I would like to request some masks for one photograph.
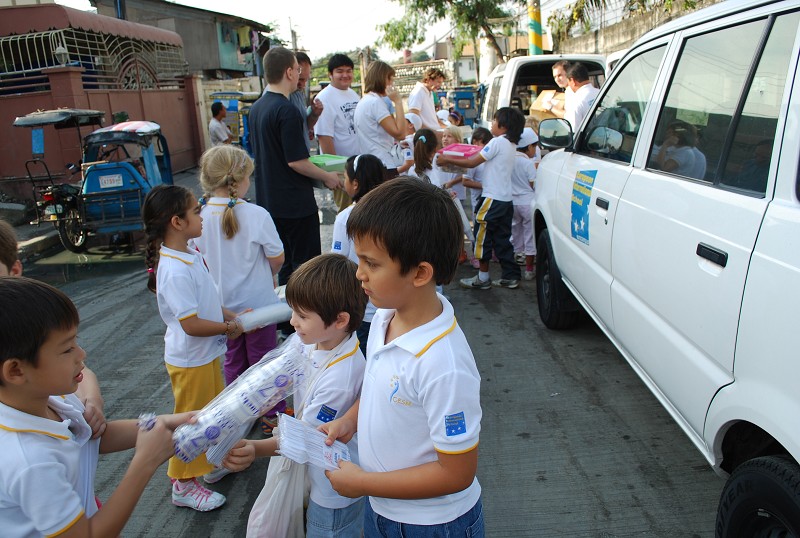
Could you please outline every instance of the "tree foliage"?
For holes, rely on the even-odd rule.
[[[585,32],[590,30],[592,22],[592,14],[597,12],[606,5],[606,0],[576,0],[575,2],[566,6],[560,10],[554,11],[547,20],[554,42],[554,49],[558,50],[558,44],[562,39],[567,39],[576,27],[580,28]],[[666,11],[670,11],[674,8],[689,10],[697,8],[697,0],[626,0],[624,10],[629,13],[642,13],[658,9]]]
[[[397,50],[409,48],[424,41],[426,26],[447,18],[454,24],[456,36],[463,41],[471,42],[477,39],[479,34],[483,33],[497,54],[499,61],[503,61],[503,54],[497,42],[495,29],[490,21],[510,17],[511,13],[505,9],[502,3],[495,0],[395,0],[405,8],[405,14],[402,18],[392,20],[378,27],[382,32],[381,42]],[[508,5],[525,5],[525,0],[511,0]]]

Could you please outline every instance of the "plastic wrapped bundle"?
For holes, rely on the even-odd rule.
[[[302,343],[297,335],[292,335],[282,345],[266,354],[259,362],[252,366],[227,387],[198,413],[194,424],[185,424],[177,428],[173,435],[176,457],[187,463],[206,452],[208,462],[218,466],[235,443],[246,435],[256,420],[279,402],[294,393],[303,380],[305,357]]]
[[[287,321],[291,318],[292,312],[291,308],[284,302],[279,302],[264,307],[258,308],[240,315],[239,319],[245,332],[251,331],[255,329]]]

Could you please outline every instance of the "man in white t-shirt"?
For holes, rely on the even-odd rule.
[[[212,118],[209,122],[209,134],[212,147],[213,146],[231,143],[232,139],[231,131],[223,121],[226,117],[227,113],[225,108],[222,102],[217,101],[211,105]]]
[[[427,69],[421,82],[417,82],[410,94],[408,98],[408,104],[409,112],[412,112],[420,116],[422,120],[422,127],[435,130],[445,127],[445,124],[437,117],[432,92],[437,91],[442,85],[446,78],[444,72],[437,68],[432,67]]]
[[[582,63],[576,62],[572,62],[567,69],[568,84],[574,95],[565,101],[565,110],[564,119],[570,122],[573,132],[576,132],[585,117],[588,113],[600,90],[593,86],[590,80],[587,68]]]
[[[319,142],[320,153],[331,154],[349,157],[360,153],[360,147],[355,128],[354,117],[355,109],[360,99],[359,95],[351,88],[353,77],[354,63],[346,54],[337,53],[332,56],[328,62],[328,72],[331,83],[318,94],[316,99],[323,104],[323,110],[316,123],[314,130]],[[334,190],[334,199],[340,211],[351,204],[351,199],[343,189]]]

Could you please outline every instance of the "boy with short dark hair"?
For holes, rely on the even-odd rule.
[[[291,276],[286,287],[286,299],[293,312],[291,323],[309,355],[305,376],[310,381],[298,390],[294,397],[296,416],[308,424],[318,427],[339,417],[350,408],[358,398],[366,365],[355,331],[362,322],[367,300],[356,276],[356,264],[341,254],[323,254],[301,265]],[[359,495],[352,498],[340,496],[333,489],[321,469],[309,465],[308,472],[311,486],[306,525],[308,538],[361,538],[364,504]],[[230,451],[223,464],[231,470],[242,471],[257,457],[275,456],[279,447],[278,437],[262,440],[245,440]],[[248,523],[248,534],[262,535],[262,519],[274,516],[261,510],[253,510]],[[271,493],[266,486],[256,502],[257,507]],[[357,456],[356,444],[351,442],[350,453]]]
[[[0,450],[4,460],[0,470],[0,519],[5,537],[25,537],[41,535],[58,535],[66,538],[92,536],[117,536],[124,527],[145,487],[156,470],[174,451],[171,430],[188,418],[188,414],[161,416],[150,431],[140,431],[135,419],[109,422],[101,439],[91,440],[92,431],[82,415],[83,406],[74,393],[83,377],[85,353],[77,343],[78,313],[73,303],[60,291],[46,284],[22,277],[0,277]],[[135,443],[136,449],[126,474],[108,501],[99,509],[94,496],[94,478],[99,452],[113,452],[132,448]]]
[[[106,429],[106,421],[103,411],[104,403],[98,381],[93,371],[85,367],[83,373],[84,378],[76,393],[84,406],[83,416],[93,430],[92,438],[99,438]],[[0,276],[21,276],[23,272],[23,265],[18,256],[18,243],[16,234],[13,227],[7,222],[0,218]]]
[[[485,163],[482,178],[482,192],[477,205],[473,212],[475,245],[475,258],[480,260],[479,274],[472,278],[462,279],[460,283],[463,288],[486,290],[494,286],[513,289],[518,287],[521,274],[520,267],[515,263],[513,248],[510,241],[513,212],[513,194],[511,178],[516,154],[516,146],[523,132],[525,120],[518,108],[504,107],[496,111],[491,127],[492,139],[477,153],[470,157],[459,157],[448,155],[440,155],[438,159],[439,165],[448,164],[469,168],[473,168]],[[500,279],[492,281],[489,274],[489,263],[493,251],[501,264],[502,274]]]
[[[345,461],[338,470],[325,472],[335,490],[346,497],[369,496],[365,508],[364,537],[413,535],[417,536],[466,535],[468,527],[474,536],[484,536],[480,486],[476,478],[481,413],[480,400],[480,377],[468,343],[455,318],[453,308],[444,296],[436,293],[436,284],[447,284],[455,274],[463,238],[460,216],[449,195],[442,189],[406,176],[382,184],[363,197],[352,211],[347,226],[360,261],[357,275],[365,292],[378,308],[371,326],[366,370],[360,400],[342,418],[321,426],[331,444],[336,438],[347,442],[357,431],[360,466]]]

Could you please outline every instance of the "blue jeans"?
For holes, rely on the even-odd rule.
[[[360,538],[362,534],[365,498],[358,501],[345,508],[337,509],[323,508],[309,499],[309,504],[306,514],[306,538]]]
[[[477,538],[484,538],[484,519],[482,511],[481,499],[466,513],[452,521],[445,523],[433,525],[421,525],[405,524],[390,520],[375,513],[367,499],[364,515],[364,538],[452,538],[456,537]]]

